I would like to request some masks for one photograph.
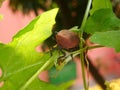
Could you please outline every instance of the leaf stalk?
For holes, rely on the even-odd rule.
[[[83,37],[83,33],[86,22],[89,14],[90,9],[92,2],[92,0],[89,0],[87,6],[83,20],[80,28],[81,32],[79,34],[80,40],[81,38],[80,45],[80,49],[84,48],[84,43],[82,39]],[[89,90],[88,89],[86,82],[86,79],[84,67],[84,63],[85,55],[84,51],[80,53],[81,66],[82,70],[82,75],[84,87],[85,90]]]

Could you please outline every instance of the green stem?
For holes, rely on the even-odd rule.
[[[70,55],[73,54],[75,54],[83,52],[87,50],[89,50],[99,48],[103,47],[105,46],[97,45],[95,46],[87,46],[83,48],[76,51],[70,53]]]
[[[81,38],[83,38],[83,33],[84,27],[86,23],[89,13],[91,4],[92,4],[92,0],[89,0],[87,6],[83,20],[83,21],[80,28],[81,31],[79,35],[80,35],[80,39]],[[86,84],[86,79],[84,67],[84,62],[85,56],[84,58],[85,54],[84,56],[85,53],[83,52],[85,51],[81,52],[80,56],[81,62],[82,74],[84,87],[85,90],[88,90],[88,88]],[[80,45],[80,49],[84,48],[84,45],[82,44],[84,44],[82,39],[81,40]]]
[[[87,90],[86,79],[84,67],[84,53],[83,51],[80,55],[81,62],[82,74],[83,81],[84,87],[85,90]]]
[[[95,46],[91,46],[87,47],[88,50],[93,49],[104,47],[106,47],[101,45],[97,45]]]
[[[80,28],[83,29],[86,23],[89,13],[92,2],[92,0],[89,0],[87,6],[83,20]]]
[[[20,90],[25,90],[33,81],[33,79],[34,81],[36,77],[44,70],[53,62],[53,59],[51,58],[41,67],[40,68],[28,81],[24,84],[25,85],[21,87]]]
[[[104,47],[105,46],[97,45],[95,46],[87,46],[83,48],[73,52],[70,52],[66,57],[66,62],[69,62],[71,59],[72,58],[68,56],[74,55],[72,56],[74,57],[87,50],[98,48]]]

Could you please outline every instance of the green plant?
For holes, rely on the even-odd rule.
[[[52,53],[52,57],[50,53],[51,52],[44,52],[40,53],[35,50],[37,46],[41,44],[48,38],[52,35],[52,28],[55,23],[55,18],[59,8],[55,8],[55,9],[48,11],[45,12],[39,16],[38,16],[33,20],[27,26],[21,30],[14,36],[12,41],[10,43],[6,44],[0,43],[0,67],[2,70],[2,77],[0,77],[0,82],[4,82],[3,86],[1,88],[0,86],[0,90],[55,90],[65,90],[74,83],[71,81],[67,83],[56,86],[51,84],[40,81],[38,78],[39,73],[40,73],[45,70],[49,70],[50,68],[54,66],[54,64],[58,58],[59,56],[59,50],[53,50]],[[84,61],[86,58],[86,52],[90,49],[92,49],[105,46],[112,47],[118,52],[120,51],[120,44],[119,40],[120,34],[120,21],[115,15],[112,10],[112,6],[109,0],[93,0],[89,0],[88,3],[86,11],[80,28],[74,28],[73,31],[77,33],[79,35],[80,41],[79,45],[79,49],[71,52],[68,52],[67,57],[67,58],[64,59],[69,59],[68,62],[72,59],[68,57],[71,55],[72,54],[74,58],[75,56],[80,54],[80,55],[82,70],[84,86],[84,90],[88,90],[86,83],[85,73],[84,68]],[[90,34],[90,41],[91,41],[100,45],[90,47],[90,46],[85,45],[84,33]],[[90,10],[91,2],[92,4],[92,9]],[[67,52],[65,49],[64,52]],[[66,65],[66,63],[62,65]],[[90,11],[90,15],[89,14]]]

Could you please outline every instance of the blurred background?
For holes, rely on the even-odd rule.
[[[5,43],[9,43],[12,39],[12,38],[17,32],[23,28],[33,19],[38,15],[47,10],[49,10],[53,8],[58,7],[60,8],[59,12],[56,18],[56,24],[54,29],[57,31],[61,30],[62,29],[68,29],[74,26],[80,26],[83,18],[87,2],[87,0],[63,0],[65,1],[59,0],[14,0],[5,0],[2,5],[0,9],[0,14],[4,15],[3,16],[3,18],[0,22],[0,42]],[[90,65],[90,69],[89,72],[86,71],[87,74],[86,77],[88,81],[88,75],[89,73],[89,79],[91,87],[97,83],[104,88],[104,85],[100,83],[104,83],[104,81],[113,79],[120,78],[120,53],[116,53],[114,49],[113,48],[103,47],[105,48],[101,48],[90,50],[88,52],[89,61]],[[65,71],[62,72],[65,74],[63,79],[64,79],[69,76],[69,79],[65,80],[75,79],[75,83],[73,87],[74,89],[72,90],[80,90],[79,88],[83,89],[82,80],[82,75],[80,62],[79,58],[75,58],[73,63],[71,64],[67,64],[70,65],[65,67],[66,68]],[[40,76],[40,79],[47,82],[49,81],[53,83],[53,84],[65,82],[64,80],[59,82],[53,82],[58,80],[62,77],[57,77],[59,78],[55,79],[51,77],[54,71],[54,68],[47,72],[48,71],[43,72]],[[120,17],[119,16],[119,11],[118,6],[117,6],[114,5],[113,11],[116,12],[116,16]],[[89,36],[85,34],[85,39],[89,38],[87,37]],[[88,43],[88,45],[92,45],[94,44]],[[69,72],[69,69],[72,70],[72,72]],[[74,76],[70,76],[70,74],[72,75]]]

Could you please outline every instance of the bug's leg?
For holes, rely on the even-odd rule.
[[[65,57],[66,55],[66,53],[62,50],[61,49],[62,56]]]
[[[73,56],[73,54],[70,55],[72,60],[74,59]]]
[[[62,47],[61,46],[57,46],[57,48],[59,52],[59,56],[57,60],[58,65],[59,65],[64,62],[66,54],[62,49]],[[62,55],[61,56],[61,54],[62,54]]]
[[[58,56],[57,63],[59,65],[61,65],[62,62],[64,62],[64,58],[63,60],[64,56],[60,56],[59,58]]]
[[[53,56],[53,52],[56,50],[58,50],[57,45],[50,47],[49,48],[50,56]]]
[[[54,48],[49,46],[45,44],[44,44],[42,45],[41,46],[42,52],[49,52],[50,54],[50,56],[54,55],[52,53],[54,49]]]
[[[63,58],[66,54],[62,49],[62,47],[58,45],[57,48],[59,52],[59,54],[62,54]]]
[[[54,56],[53,55],[52,51],[53,53],[53,47],[51,50],[50,48],[50,56]]]
[[[59,57],[58,60],[57,60],[59,65],[64,62],[66,57],[65,58],[66,54],[65,52],[61,50],[60,52],[62,53],[62,56]]]

